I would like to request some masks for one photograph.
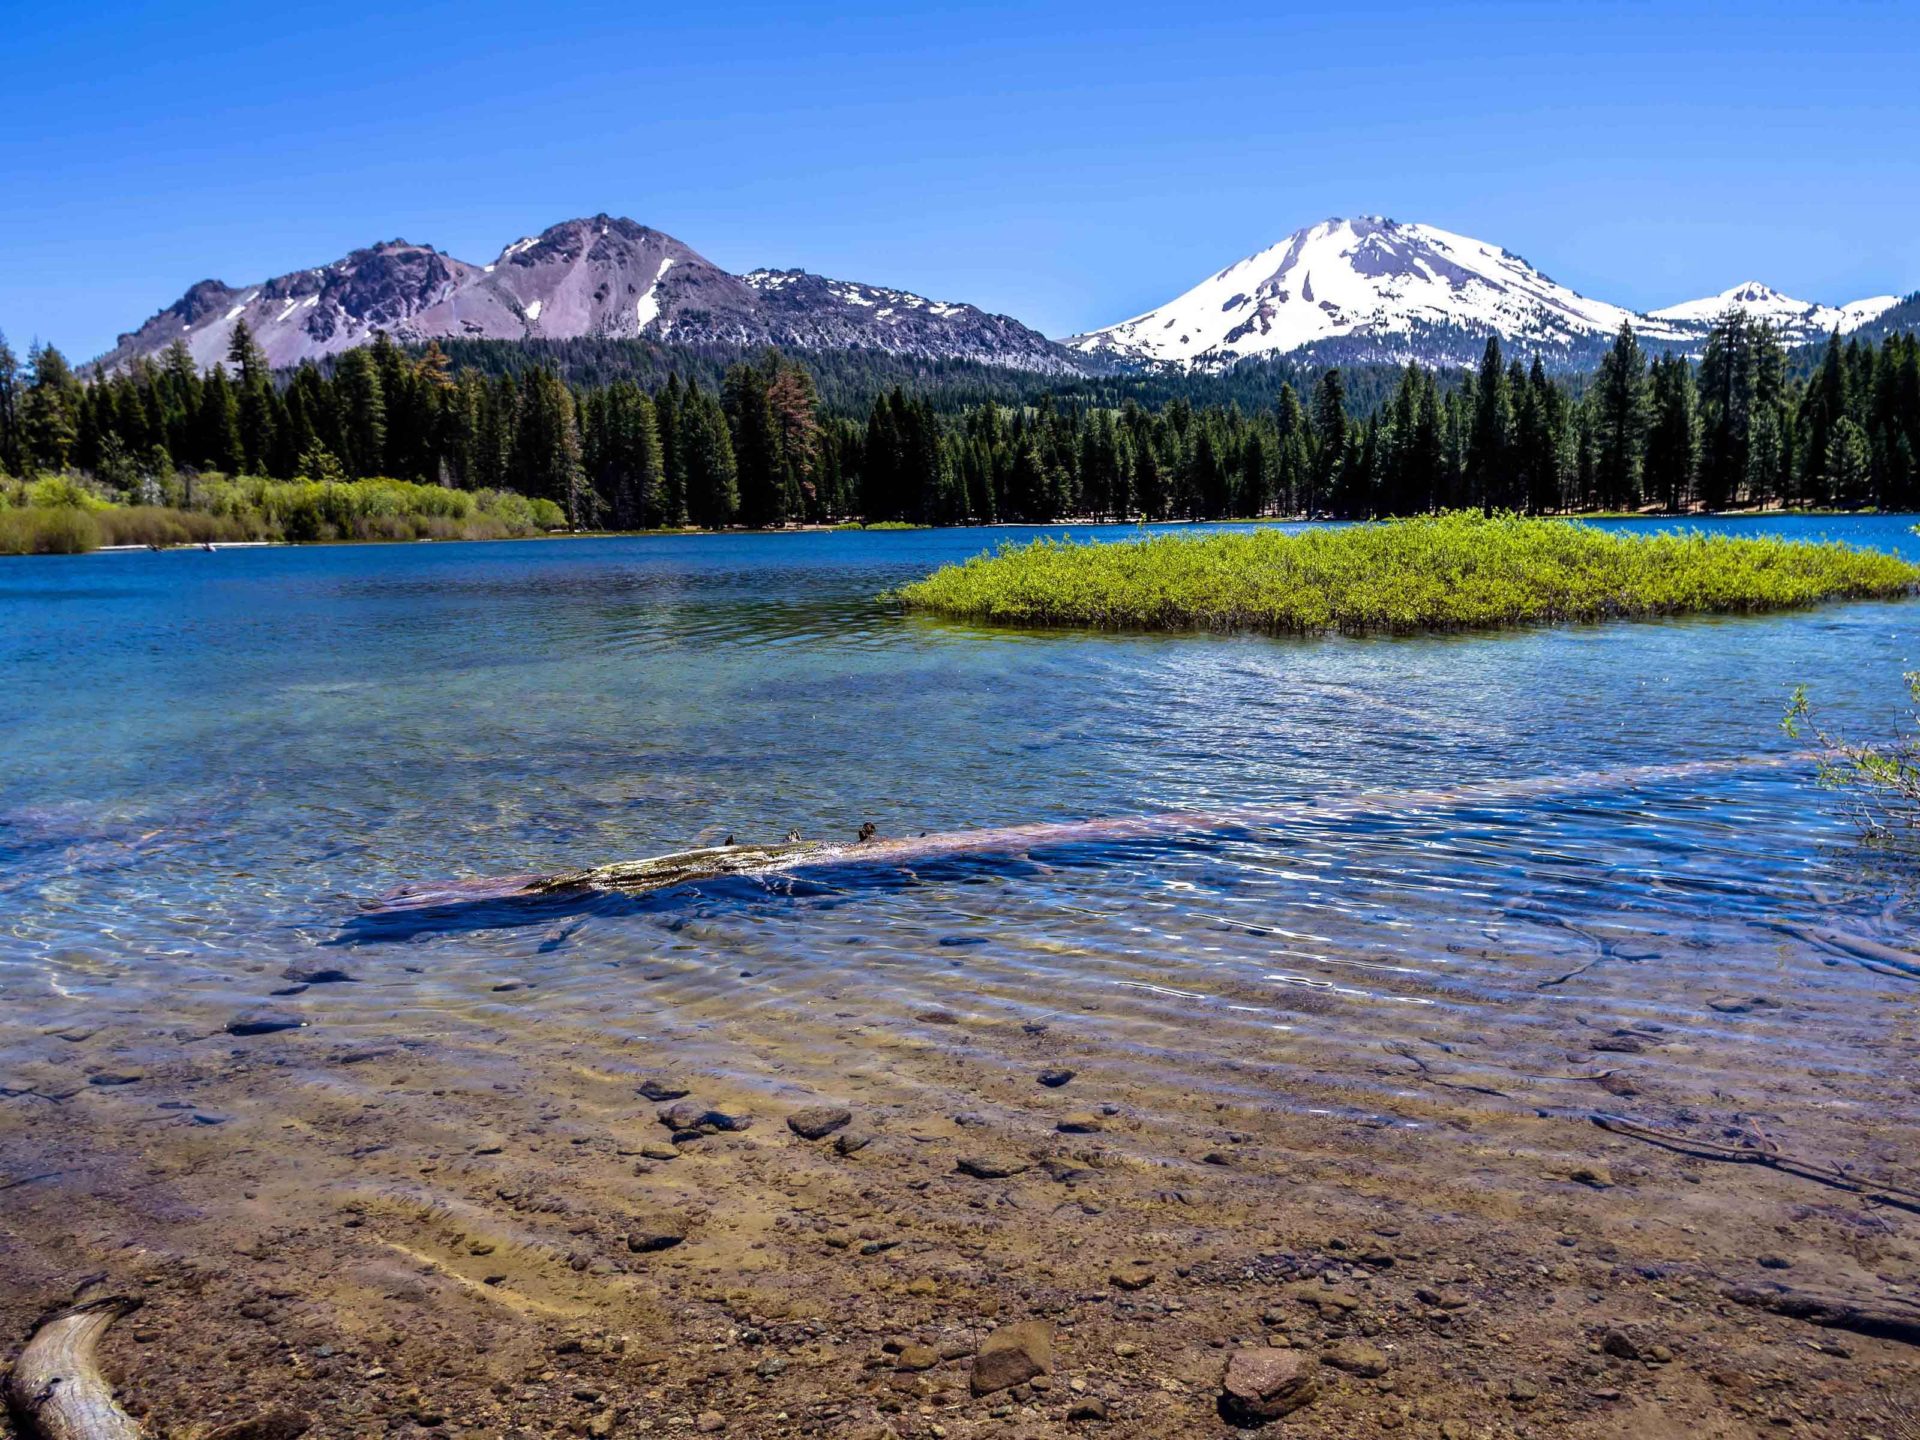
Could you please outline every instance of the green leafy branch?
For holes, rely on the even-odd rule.
[[[1920,671],[1909,671],[1904,676],[1914,708],[1909,717],[1909,733],[1899,734],[1885,744],[1863,743],[1832,734],[1820,723],[1805,685],[1796,685],[1780,725],[1790,738],[1812,740],[1820,749],[1816,767],[1820,785],[1846,793],[1853,802],[1867,837],[1881,842],[1910,844],[1920,839]]]

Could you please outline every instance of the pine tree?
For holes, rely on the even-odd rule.
[[[1670,353],[1654,363],[1650,389],[1650,419],[1645,446],[1644,479],[1647,495],[1669,512],[1679,512],[1691,499],[1697,451],[1693,371],[1684,358]]]
[[[1484,351],[1476,386],[1472,426],[1468,441],[1467,479],[1469,503],[1489,511],[1516,507],[1511,456],[1512,430],[1512,403],[1498,336],[1490,336]]]
[[[1645,425],[1645,360],[1630,323],[1624,321],[1613,345],[1601,361],[1595,384],[1597,467],[1600,506],[1604,509],[1626,510],[1639,504]]]
[[[1531,513],[1545,513],[1559,509],[1563,505],[1561,456],[1564,440],[1564,408],[1559,390],[1547,378],[1541,358],[1537,355],[1520,391],[1520,403],[1515,421],[1516,491],[1521,504]]]
[[[1843,415],[1833,427],[1827,443],[1823,469],[1826,492],[1833,502],[1844,507],[1860,506],[1870,497],[1871,459],[1866,435],[1858,423]]]
[[[896,386],[891,395],[876,398],[869,411],[864,446],[865,461],[860,496],[861,513],[869,521],[899,520],[905,514],[901,481],[904,462],[900,421],[905,408],[905,396]]]
[[[665,521],[665,467],[654,404],[633,381],[618,381],[606,389],[590,396],[581,417],[586,468],[611,524],[618,529],[655,528]]]
[[[324,446],[317,443],[311,444],[296,460],[294,474],[298,478],[321,483],[337,484],[346,481],[346,475],[337,458]]]
[[[240,318],[235,324],[229,343],[228,361],[234,368],[237,406],[236,423],[241,466],[249,474],[265,473],[275,442],[274,429],[275,405],[268,363],[245,320]]]
[[[785,475],[779,452],[779,438],[768,394],[768,378],[758,367],[738,363],[727,370],[723,383],[723,402],[728,420],[738,482],[740,522],[755,529],[783,525],[787,518]]]
[[[216,364],[201,387],[200,407],[196,427],[196,457],[199,464],[208,469],[230,474],[240,470],[243,458],[240,446],[238,402],[223,365]]]
[[[684,449],[687,511],[691,523],[706,528],[723,528],[735,522],[739,506],[736,466],[726,416],[717,399],[696,388],[687,392],[680,425],[680,443]]]
[[[566,385],[552,372],[538,367],[525,373],[520,383],[513,465],[514,475],[526,493],[553,501],[563,510],[571,529],[591,528],[598,522],[598,498],[586,479],[574,401]]]
[[[773,415],[785,490],[784,504],[788,514],[802,514],[816,521],[840,516],[844,512],[841,501],[828,501],[818,473],[823,447],[819,417],[819,395],[811,372],[804,366],[775,356],[766,396]]]
[[[330,445],[353,478],[365,478],[381,473],[386,447],[386,405],[380,377],[369,351],[358,347],[340,355],[333,377],[337,439]]]
[[[20,370],[18,359],[7,343],[4,334],[0,332],[0,475],[21,473],[24,469],[19,410]]]
[[[1312,486],[1304,507],[1309,517],[1331,501],[1343,478],[1349,434],[1344,377],[1337,366],[1323,373],[1313,392],[1313,427],[1314,444]]]
[[[29,380],[19,403],[20,444],[23,454],[23,469],[64,470],[72,459],[78,436],[78,385],[63,355],[53,346],[37,345],[30,348],[28,358]]]
[[[1272,513],[1274,506],[1273,481],[1267,443],[1260,430],[1256,428],[1248,431],[1241,444],[1237,496],[1233,511],[1243,517],[1260,517]]]
[[[1795,437],[1799,449],[1795,493],[1789,498],[1816,505],[1830,492],[1826,491],[1830,442],[1837,424],[1849,414],[1849,379],[1846,355],[1837,331],[1829,335],[1821,360],[1799,404]]]

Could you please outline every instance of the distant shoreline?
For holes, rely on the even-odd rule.
[[[64,556],[92,554],[185,553],[242,549],[314,548],[582,541],[633,538],[705,538],[821,534],[888,533],[1012,529],[1024,530],[1181,528],[1204,529],[1249,526],[1377,524],[1386,520],[1350,521],[1325,518],[1267,516],[1210,520],[1164,521],[1069,518],[1044,522],[1000,521],[947,525],[886,523],[877,525],[814,523],[762,528],[738,527],[715,529],[692,527],[634,530],[556,531],[527,535],[498,536],[390,538],[350,538],[315,540],[238,540],[158,546],[139,544],[103,545]],[[1581,512],[1532,518],[1573,522],[1606,521],[1672,522],[1753,519],[1841,519],[1914,513],[1872,510],[1748,508],[1717,511]],[[1,559],[53,558],[46,555],[5,555]]]

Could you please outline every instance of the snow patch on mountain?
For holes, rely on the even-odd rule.
[[[660,286],[668,271],[675,264],[675,256],[666,256],[663,261],[652,283],[636,304],[636,317],[638,330],[642,332],[659,317],[661,312]]]

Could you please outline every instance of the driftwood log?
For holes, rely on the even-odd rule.
[[[138,1301],[113,1296],[72,1306],[50,1316],[37,1327],[16,1363],[7,1385],[8,1404],[26,1434],[41,1440],[144,1440],[145,1431],[116,1404],[111,1387],[98,1369],[95,1351],[101,1335],[117,1320],[139,1306]]]
[[[602,892],[647,894],[726,877],[802,877],[848,868],[899,869],[934,860],[1021,854],[1053,846],[1207,834],[1309,818],[1337,819],[1351,816],[1446,807],[1677,780],[1791,764],[1797,756],[1764,756],[1625,768],[1431,790],[1363,794],[1304,802],[1287,809],[1257,808],[1183,812],[935,833],[909,837],[714,846],[546,875],[524,874],[403,886],[362,907],[365,914],[379,915]]]
[[[1726,1287],[1725,1297],[1741,1305],[1765,1310],[1827,1328],[1844,1329],[1859,1334],[1920,1346],[1920,1304],[1898,1296],[1872,1297],[1771,1284],[1745,1284]]]
[[[1776,930],[1851,959],[1878,973],[1899,975],[1920,980],[1920,955],[1885,944],[1871,938],[1780,921],[1773,925]]]

